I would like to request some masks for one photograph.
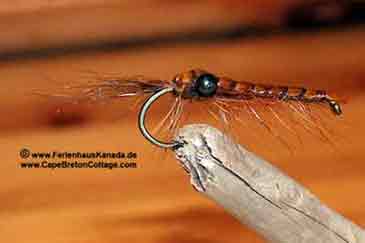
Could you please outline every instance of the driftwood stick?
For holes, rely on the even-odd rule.
[[[365,232],[361,228],[321,203],[314,195],[301,185],[270,164],[254,154],[249,152],[216,129],[205,125],[189,125],[180,130],[177,139],[186,144],[175,150],[176,156],[190,175],[192,185],[200,192],[217,202],[241,222],[251,227],[263,236],[270,242],[279,243],[291,243],[302,242],[315,243],[319,242],[324,243],[360,243],[365,242]]]

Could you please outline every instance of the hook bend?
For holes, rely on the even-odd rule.
[[[173,149],[181,145],[180,143],[175,141],[169,142],[164,142],[157,139],[150,134],[145,125],[145,121],[146,115],[148,110],[155,101],[166,93],[173,92],[174,88],[172,87],[168,87],[160,90],[155,93],[146,100],[141,108],[140,113],[139,111],[138,122],[139,128],[143,136],[150,142],[155,145],[160,147],[165,148]]]

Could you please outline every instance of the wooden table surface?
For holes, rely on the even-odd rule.
[[[306,87],[330,89],[344,94],[349,98],[343,108],[345,116],[337,118],[330,114],[324,115],[329,128],[335,131],[335,149],[304,131],[300,132],[304,143],[295,143],[292,154],[263,129],[250,129],[251,124],[242,127],[239,132],[243,144],[267,159],[311,190],[325,203],[361,226],[365,227],[365,162],[364,139],[365,65],[365,33],[362,26],[320,31],[273,34],[249,38],[245,36],[215,41],[198,40],[194,41],[172,41],[130,46],[118,45],[113,48],[81,48],[90,37],[81,31],[76,41],[67,34],[63,35],[66,46],[74,44],[79,48],[64,52],[46,50],[61,47],[60,34],[48,25],[51,40],[31,42],[31,30],[27,42],[22,35],[18,43],[13,45],[14,33],[27,33],[15,29],[12,33],[10,19],[5,32],[0,33],[8,42],[0,46],[0,74],[2,86],[0,90],[0,152],[3,158],[0,167],[2,182],[0,186],[0,238],[2,242],[225,242],[264,242],[259,236],[240,224],[215,204],[197,193],[190,185],[189,178],[173,157],[173,153],[160,151],[151,146],[139,133],[136,122],[136,112],[124,112],[130,104],[121,101],[108,105],[72,105],[65,107],[65,113],[60,115],[56,110],[61,104],[56,101],[31,94],[34,89],[53,93],[66,84],[83,84],[96,77],[90,70],[99,74],[114,73],[123,76],[140,74],[151,78],[170,79],[177,73],[193,68],[201,68],[239,80],[248,80],[263,83],[302,85]],[[20,169],[20,163],[25,161],[18,154],[23,147],[35,152],[70,151],[91,152],[95,151],[122,152],[136,152],[138,156],[136,169]],[[242,17],[227,14],[222,29]],[[206,115],[192,112],[197,121],[212,121]],[[146,21],[141,20],[137,33],[147,33]],[[153,123],[162,118],[159,112],[151,112],[149,117]],[[40,15],[28,12],[31,25]],[[219,23],[220,18],[205,18],[206,23]],[[105,39],[96,34],[97,43],[105,43]],[[161,102],[157,109],[165,109],[169,103]],[[147,19],[154,19],[154,14],[146,10]],[[187,30],[199,22],[195,19]],[[23,51],[32,51],[31,56]],[[177,25],[168,28],[179,29]],[[24,20],[21,28],[26,28]],[[131,37],[127,35],[117,40]],[[32,50],[43,49],[39,53]],[[150,33],[156,34],[156,29]]]

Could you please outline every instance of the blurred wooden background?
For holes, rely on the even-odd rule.
[[[137,2],[108,0],[68,1],[23,0],[3,1],[0,10],[0,72],[2,84],[0,90],[0,151],[3,157],[0,169],[2,181],[0,188],[0,241],[6,242],[264,242],[255,233],[240,225],[220,208],[194,191],[189,184],[189,178],[170,154],[163,159],[157,159],[160,155],[139,133],[136,123],[136,114],[123,112],[129,105],[122,102],[106,106],[79,105],[66,107],[66,114],[57,114],[57,102],[31,95],[32,90],[45,90],[51,93],[68,84],[82,84],[88,81],[85,77],[85,69],[101,74],[117,73],[123,76],[140,75],[168,80],[177,73],[193,68],[201,68],[239,80],[250,80],[263,83],[290,84],[329,89],[344,93],[350,98],[344,106],[344,118],[331,122],[331,128],[342,134],[344,141],[339,141],[340,150],[322,149],[323,143],[308,136],[294,154],[288,153],[283,146],[265,137],[261,143],[246,142],[257,152],[306,186],[328,205],[360,225],[365,226],[365,198],[363,194],[365,183],[364,120],[365,84],[365,33],[361,14],[364,9],[362,1],[302,0],[259,1],[253,0],[214,0],[188,1],[142,0]],[[21,169],[19,152],[23,147],[35,152],[62,151],[109,151],[138,152],[138,169],[98,169]],[[156,113],[151,113],[152,122],[160,119]],[[251,134],[252,130],[242,128],[242,134]]]

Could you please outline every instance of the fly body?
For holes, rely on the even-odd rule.
[[[342,113],[339,103],[328,95],[324,90],[314,90],[303,88],[280,86],[272,86],[240,81],[236,81],[227,78],[214,76],[215,75],[202,70],[192,70],[176,76],[172,81],[172,86],[176,95],[181,95],[182,99],[205,98],[224,98],[236,100],[261,99],[268,99],[280,101],[299,101],[307,103],[324,103],[328,104],[334,114],[339,115]]]

